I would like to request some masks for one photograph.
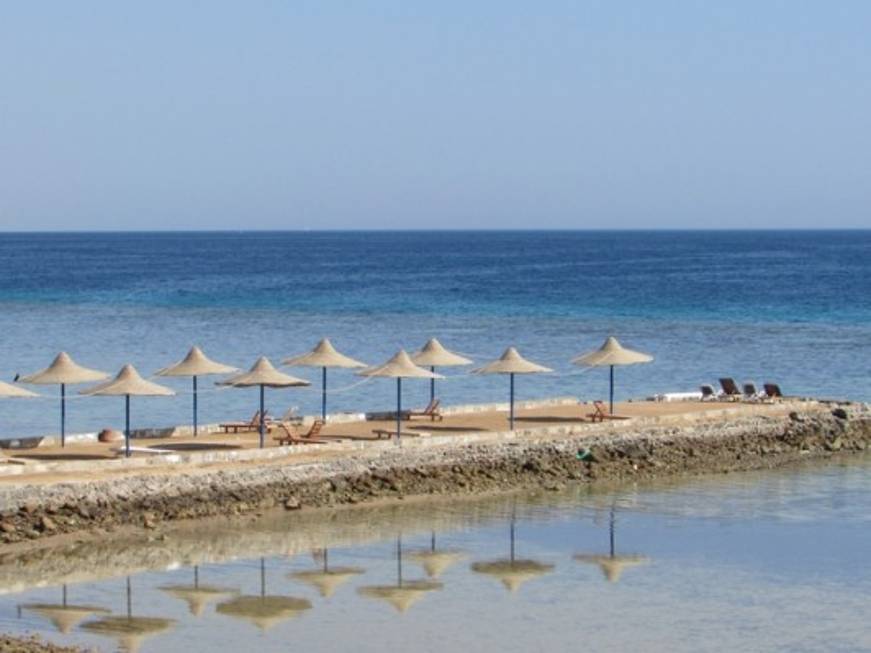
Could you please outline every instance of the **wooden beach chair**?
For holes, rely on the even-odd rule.
[[[422,410],[411,410],[403,413],[402,419],[410,421],[416,418],[429,419],[432,421],[443,421],[443,416],[439,409],[440,405],[440,399],[434,399]]]
[[[772,383],[764,383],[763,386],[765,395],[768,399],[775,400],[783,399],[784,396],[778,384]]]
[[[727,377],[718,379],[723,391],[723,396],[730,400],[739,400],[743,398],[743,393],[733,378]]]
[[[745,382],[743,385],[744,400],[755,402],[760,401],[766,398],[764,393],[759,392],[754,382]]]
[[[586,415],[594,422],[603,422],[606,420],[624,420],[630,418],[623,416],[619,416],[611,414],[608,408],[603,401],[598,400],[593,402],[594,408],[594,412]]]
[[[373,429],[372,432],[379,440],[383,438],[389,439],[393,439],[397,436],[397,432],[395,430],[385,429]],[[418,437],[421,435],[418,433],[405,431],[401,431],[401,437]]]
[[[246,422],[244,421],[230,422],[219,424],[224,433],[238,433],[241,431],[258,431],[260,427],[260,422],[261,414],[259,410],[254,413],[254,414],[250,420]],[[264,417],[266,421],[266,426],[267,430],[272,429],[267,415],[269,411],[264,411]]]
[[[720,397],[712,385],[708,384],[702,384],[700,387],[702,401],[715,401]]]
[[[273,438],[280,445],[305,444],[328,444],[329,441],[318,437],[324,425],[324,420],[316,419],[311,425],[308,431],[303,434],[298,432],[292,423],[284,421],[277,423],[278,428],[284,432],[284,434]]]

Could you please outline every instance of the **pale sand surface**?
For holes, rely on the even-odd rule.
[[[293,464],[360,454],[359,449],[319,451],[318,445],[296,445],[304,449],[291,457],[266,460],[206,462],[160,466],[151,466],[147,469],[105,469],[98,461],[119,458],[114,451],[124,444],[88,442],[71,444],[62,450],[57,444],[29,450],[7,450],[3,456],[26,462],[95,461],[95,469],[87,474],[88,479],[118,475],[152,474],[157,471],[171,473],[189,473],[196,469],[209,470],[224,467],[243,467],[247,465]],[[615,404],[615,414],[632,418],[661,418],[664,422],[707,417],[726,420],[731,416],[766,415],[782,415],[795,407],[791,404],[760,404],[716,402],[629,402]],[[419,419],[403,423],[403,433],[425,432],[434,435],[456,435],[508,431],[507,410],[448,415],[440,422]],[[132,440],[132,446],[174,450],[185,452],[257,448],[259,439],[258,433],[253,431],[234,434],[205,433],[198,437],[146,438]],[[520,430],[591,424],[587,415],[594,410],[591,404],[541,407],[516,411],[515,428]],[[381,429],[395,432],[396,421],[379,420],[329,424],[322,431],[322,437],[343,439],[347,441],[376,440],[372,430]],[[36,474],[19,474],[0,478],[0,484],[30,482],[49,483],[83,478],[83,472],[44,472]],[[274,427],[266,439],[266,447],[277,447],[274,437],[284,433]],[[608,429],[610,421],[591,429],[591,434]],[[537,437],[533,430],[525,437]],[[308,427],[300,427],[304,433]]]

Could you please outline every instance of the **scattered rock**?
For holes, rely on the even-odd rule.
[[[839,419],[844,420],[848,420],[848,414],[846,410],[840,407],[839,407],[832,410],[831,412],[833,416]]]
[[[284,503],[284,508],[287,510],[297,510],[301,508],[301,503],[299,499],[295,497],[289,497]]]

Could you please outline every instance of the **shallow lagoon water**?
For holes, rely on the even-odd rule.
[[[169,619],[162,631],[126,643],[142,651],[239,650],[331,650],[380,651],[404,648],[426,651],[632,650],[659,651],[871,651],[871,629],[868,625],[871,568],[866,560],[871,538],[871,458],[864,456],[845,462],[804,466],[771,472],[736,474],[593,492],[586,488],[475,499],[399,503],[380,507],[269,514],[254,522],[213,522],[173,532],[168,538],[82,544],[59,555],[30,555],[28,563],[6,561],[0,568],[0,628],[10,632],[35,631],[54,641],[116,650],[119,640],[86,625],[100,616],[89,616],[61,635],[43,613],[21,606],[62,602],[65,585],[67,604],[101,607],[115,615]],[[194,585],[226,589],[226,594],[207,596],[198,616],[184,599],[165,589]],[[433,550],[455,553],[436,579],[429,576],[418,553]],[[331,596],[315,571],[334,570]],[[513,533],[514,566],[490,564],[511,559]],[[276,616],[265,613],[276,606],[286,610]]]

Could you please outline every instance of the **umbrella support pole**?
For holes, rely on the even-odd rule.
[[[327,368],[323,366],[322,371],[322,419],[326,422],[327,414]]]
[[[401,377],[397,377],[397,415],[396,419],[397,423],[397,442],[401,442]]]
[[[130,396],[128,393],[125,397],[125,457],[130,458]]]
[[[65,384],[61,383],[60,387],[61,401],[61,433],[60,431],[61,448],[65,447]]]
[[[514,402],[515,388],[514,381],[515,381],[513,372],[509,375],[510,377],[510,403],[509,416],[510,430],[514,431]]]
[[[265,386],[260,384],[260,406],[259,429],[259,447],[264,449],[265,441],[265,416],[264,412],[265,402]]]
[[[614,408],[614,365],[610,365],[610,381],[609,404],[609,409],[611,414],[613,414]]]
[[[196,437],[198,430],[198,419],[197,415],[198,411],[198,392],[197,377],[195,374],[192,378],[193,392],[193,436]]]
[[[435,400],[435,378],[430,378],[430,403],[432,404]],[[434,375],[435,371],[435,366],[431,366],[430,370]]]

